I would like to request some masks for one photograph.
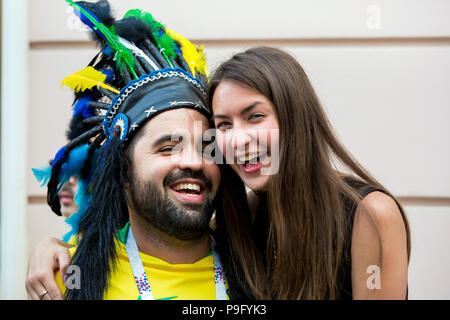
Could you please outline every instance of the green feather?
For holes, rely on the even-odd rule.
[[[129,67],[127,68],[135,79],[139,79],[134,69],[135,63],[134,57],[130,49],[127,48],[122,44],[118,41],[118,37],[116,34],[114,25],[109,28],[112,34],[116,35],[117,42],[121,49],[119,50],[114,50],[114,47],[113,50],[117,52],[115,56],[116,60],[116,64],[119,71],[122,71],[124,67]]]
[[[140,9],[132,9],[125,14],[124,18],[130,17],[134,17],[140,19],[149,26],[152,32],[156,44],[160,50],[163,49],[162,53],[167,61],[172,68],[173,66],[172,64],[168,58],[177,59],[177,48],[175,43],[171,37],[166,34],[164,25],[158,21],[156,21],[150,13],[141,11]],[[160,35],[160,30],[163,30],[162,35]]]
[[[69,5],[78,9],[82,15],[88,19],[97,29],[93,31],[99,32],[103,35],[106,40],[108,44],[116,54],[117,66],[121,72],[125,66],[136,79],[138,78],[134,70],[135,63],[134,58],[132,52],[120,43],[118,39],[118,35],[115,33],[114,28],[108,28],[102,23],[98,21],[86,10],[84,8],[73,1],[69,0],[65,0]]]

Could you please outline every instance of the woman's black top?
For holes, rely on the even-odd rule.
[[[352,200],[346,197],[343,197],[345,212],[347,216],[348,225],[346,229],[344,245],[344,258],[340,270],[338,278],[338,290],[337,295],[340,300],[352,300],[351,261],[351,246],[353,225],[357,204]],[[269,217],[267,203],[267,198],[264,193],[261,197],[261,203],[257,213],[253,228],[254,239],[258,248],[263,256],[266,249],[266,243],[268,236]],[[362,182],[347,178],[346,181],[360,194],[361,199],[373,192],[378,191],[385,193],[382,189],[371,187]],[[237,288],[232,284],[230,282],[231,295],[232,299],[253,299],[248,286]],[[408,292],[407,290],[406,299],[408,298]]]
[[[352,298],[351,263],[351,246],[353,225],[354,221],[357,204],[352,200],[344,197],[345,210],[349,223],[347,226],[345,246],[345,253],[347,258],[343,262],[340,275],[339,290],[339,299],[344,300],[351,300]],[[383,190],[375,187],[371,187],[364,183],[351,179],[347,178],[346,180],[360,195],[362,199],[371,193],[377,191],[387,193]],[[408,287],[407,289],[406,296],[406,301],[408,298]]]

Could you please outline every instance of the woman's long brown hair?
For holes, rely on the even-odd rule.
[[[267,240],[265,260],[257,249],[252,234],[251,218],[240,215],[235,205],[228,200],[234,198],[225,196],[223,200],[223,226],[227,232],[231,259],[243,272],[246,282],[257,299],[339,299],[339,272],[346,253],[346,242],[351,241],[346,234],[349,223],[343,201],[344,196],[358,203],[361,197],[350,185],[336,166],[336,162],[351,172],[351,176],[370,186],[382,189],[397,202],[403,217],[407,234],[407,252],[409,261],[410,249],[410,234],[407,219],[403,209],[396,199],[360,165],[337,139],[309,79],[295,58],[283,51],[267,47],[257,47],[235,55],[218,68],[211,79],[208,94],[209,105],[212,110],[213,93],[221,81],[228,80],[255,90],[263,95],[273,103],[279,121],[280,135],[279,155],[280,159],[279,171],[271,177],[267,193],[269,220],[269,235]],[[235,186],[240,182],[232,181]],[[228,185],[226,176],[224,182]]]

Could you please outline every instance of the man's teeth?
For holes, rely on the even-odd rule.
[[[179,184],[173,187],[173,188],[175,191],[186,190],[198,192],[200,192],[201,187],[199,185],[195,184]]]

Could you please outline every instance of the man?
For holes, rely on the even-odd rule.
[[[78,178],[75,176],[71,176],[67,182],[63,183],[57,195],[59,200],[60,210],[61,215],[66,219],[70,218],[73,214],[77,212],[79,208],[75,201],[78,189]],[[42,183],[43,179],[45,181],[43,184],[44,186],[49,178],[52,162],[53,161],[49,161],[50,166],[45,168],[40,169],[34,168],[32,170],[34,175],[38,182]]]
[[[208,225],[214,208],[214,200],[220,181],[220,173],[216,164],[207,164],[198,152],[195,141],[202,138],[203,131],[199,136],[193,136],[194,121],[201,121],[205,130],[209,127],[207,118],[195,110],[183,109],[176,109],[161,113],[146,123],[139,134],[131,142],[126,151],[130,158],[130,167],[125,189],[130,222],[118,234],[119,245],[117,266],[107,287],[106,299],[136,299],[142,294],[137,287],[129,266],[126,247],[128,232],[132,230],[145,269],[150,280],[152,293],[155,299],[215,299],[213,256],[208,255],[211,250]],[[180,157],[178,162],[172,161],[173,154],[172,149],[179,143],[170,140],[170,136],[177,135],[178,128],[188,130],[192,135],[191,141],[183,141],[183,146],[180,152],[191,154],[187,157]]]
[[[90,66],[63,81],[78,92],[83,88],[91,89],[85,96],[78,95],[76,105],[85,118],[84,123],[97,124],[71,141],[56,154],[48,184],[48,201],[53,210],[59,214],[57,191],[66,178],[77,172],[88,187],[83,193],[82,213],[77,229],[76,247],[71,249],[71,262],[76,269],[64,287],[59,275],[55,276],[67,299],[227,299],[224,271],[209,234],[209,225],[220,183],[220,171],[216,164],[205,161],[202,155],[203,135],[210,126],[210,115],[205,105],[205,87],[194,75],[205,79],[205,70],[198,66],[203,55],[184,38],[166,29],[148,14],[139,10],[130,10],[122,20],[116,21],[109,15],[109,4],[103,0],[95,4],[83,2],[75,3],[67,0],[86,24],[93,29],[103,49]],[[29,297],[35,299],[57,298],[57,292],[29,276],[27,283]],[[103,117],[84,112],[94,108],[109,109]],[[197,55],[187,61],[182,54],[187,47]],[[86,84],[86,78],[93,81],[95,85]],[[196,130],[195,122],[201,125],[201,130]]]
[[[198,111],[181,108],[163,112],[146,123],[128,146],[126,151],[130,160],[130,169],[125,186],[130,222],[119,233],[119,259],[116,271],[111,275],[111,279],[118,279],[109,283],[106,299],[137,299],[140,295],[130,270],[125,245],[129,228],[131,227],[140,253],[143,258],[144,267],[151,270],[148,276],[152,278],[152,290],[154,299],[215,299],[213,255],[209,254],[211,250],[209,230],[208,226],[215,206],[214,201],[220,182],[220,173],[217,165],[207,163],[203,158],[197,142],[202,140],[204,131],[209,128],[209,121]],[[194,132],[195,121],[202,123],[202,132]],[[191,141],[186,141],[182,134],[190,132]],[[175,157],[173,149],[178,146],[181,156]],[[60,276],[57,274],[58,285],[64,290]],[[170,137],[180,137],[182,148],[179,141],[172,141]],[[75,247],[70,250],[72,256],[75,251]]]
[[[61,212],[64,218],[68,218],[78,211],[78,207],[75,202],[75,198],[77,193],[78,185],[78,179],[75,177],[71,177],[68,182],[63,185],[58,195],[60,200],[61,208]]]

